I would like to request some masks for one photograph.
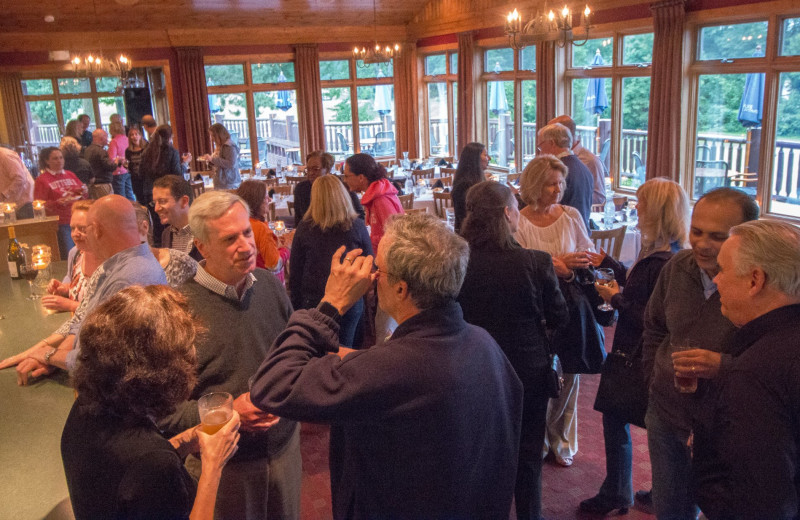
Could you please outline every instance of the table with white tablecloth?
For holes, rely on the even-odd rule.
[[[618,222],[613,226],[615,228],[621,225],[626,225],[627,227],[621,250],[619,261],[629,267],[634,263],[638,256],[641,246],[641,235],[634,223]],[[601,230],[606,229],[603,223],[603,213],[591,213],[590,219],[596,224],[597,228]]]

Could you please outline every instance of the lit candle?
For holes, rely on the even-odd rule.
[[[45,209],[45,201],[39,200],[34,200],[32,204],[34,211],[34,217],[38,219],[45,218],[46,214]]]

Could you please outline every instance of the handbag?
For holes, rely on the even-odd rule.
[[[621,350],[613,351],[608,355],[602,367],[600,381],[594,405],[595,410],[614,417],[624,422],[645,428],[644,420],[648,403],[648,390],[642,367],[641,346],[641,341],[634,353],[627,353]]]
[[[602,300],[597,293],[595,287],[582,284],[574,280],[569,282],[559,279],[559,285],[568,307],[570,318],[567,326],[557,330],[553,337],[554,349],[559,355],[565,372],[571,374],[594,374],[599,373],[606,355],[604,332],[596,318],[596,313],[604,313],[596,309],[598,303],[587,295],[593,292],[597,299]],[[604,312],[613,322],[614,311]]]
[[[550,353],[548,356],[548,369],[546,379],[546,392],[549,398],[558,398],[563,388],[564,381],[562,365],[558,355],[554,353]]]

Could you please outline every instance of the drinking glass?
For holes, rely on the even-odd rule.
[[[613,270],[609,268],[596,268],[595,271],[595,282],[597,285],[606,286],[611,285],[615,278]],[[599,310],[608,311],[615,309],[607,302],[605,302],[597,307]]]
[[[201,429],[205,434],[213,435],[218,431],[231,419],[233,410],[233,398],[231,394],[226,392],[214,392],[202,396],[198,401],[198,407],[201,423]]]
[[[694,393],[697,389],[697,377],[680,377],[676,374],[674,377],[674,384],[679,393]],[[672,341],[670,345],[671,352],[676,352],[690,350],[696,348],[690,341]]]
[[[40,298],[35,292],[33,283],[39,273],[39,271],[34,265],[30,264],[20,265],[20,276],[24,279],[28,281],[30,290],[30,295],[26,298],[30,300],[36,300]]]

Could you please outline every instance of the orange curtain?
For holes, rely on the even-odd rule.
[[[470,32],[458,34],[458,88],[457,125],[458,151],[463,150],[465,145],[476,140],[475,119],[475,102],[474,98],[475,92],[474,62],[475,48],[474,34]]]
[[[318,46],[314,44],[295,45],[295,68],[297,91],[298,112],[300,131],[300,146],[303,154],[307,154],[315,150],[324,150],[326,146],[323,108],[322,101]]]
[[[537,73],[536,98],[536,114],[537,130],[542,128],[551,120],[556,116],[556,86],[555,63],[555,43],[551,41],[539,42],[536,47],[536,69]]]
[[[650,5],[654,19],[654,35],[648,133],[646,169],[646,178],[666,177],[679,182],[680,160],[681,110],[682,45],[685,15],[685,8],[683,0],[667,0]]]
[[[210,125],[210,116],[202,50],[197,47],[183,47],[175,49],[177,58],[179,88],[178,92],[180,97],[183,115],[183,142],[188,150],[192,152],[195,158],[211,151],[210,138],[207,130]]]
[[[410,157],[419,157],[418,145],[419,125],[419,106],[417,92],[418,79],[417,70],[417,60],[416,43],[404,44],[401,56],[394,60],[394,92],[396,128],[396,156],[400,157],[400,152],[408,151]]]
[[[25,104],[21,87],[21,79],[19,74],[15,73],[5,73],[0,76],[0,94],[2,101],[8,135],[9,144],[13,146],[23,146],[25,143],[29,134],[25,108]]]

